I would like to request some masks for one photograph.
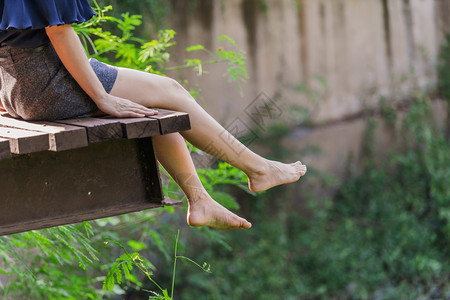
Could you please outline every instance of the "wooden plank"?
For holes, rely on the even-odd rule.
[[[184,205],[182,201],[177,200],[166,197],[162,203],[154,203],[150,202],[146,203],[133,203],[115,207],[108,207],[91,212],[74,214],[43,219],[34,221],[22,222],[5,226],[0,226],[0,236],[23,232],[25,231],[41,229],[87,221],[130,213],[167,206],[179,206]]]
[[[35,152],[44,151],[49,149],[49,137],[47,133],[39,133],[39,132],[23,130],[14,128],[4,127],[0,126],[0,138],[5,138],[9,140],[11,152],[17,154],[26,154]]]
[[[182,206],[183,204],[183,202],[179,200],[175,199],[165,196],[163,201],[162,203],[166,206]]]
[[[160,126],[158,120],[154,119],[146,118],[111,118],[111,120],[116,120],[121,124],[123,132],[124,137],[129,139],[150,137],[160,135]]]
[[[0,235],[100,218],[160,206],[164,204],[157,163],[155,158],[150,138],[130,140],[121,139],[100,143],[95,143],[83,148],[59,152],[41,152],[0,160],[0,189],[2,193],[0,200]]]
[[[86,128],[88,137],[88,143],[94,143],[108,140],[112,140],[116,139],[123,138],[123,134],[121,125],[116,119],[96,118],[81,118],[77,119],[72,119],[55,121],[56,123],[77,126]]]
[[[140,165],[141,170],[141,174],[145,182],[149,182],[152,184],[147,184],[145,188],[146,188],[147,198],[151,198],[156,196],[160,199],[164,199],[161,180],[159,174],[159,168],[156,157],[154,151],[153,145],[152,138],[143,138],[132,140],[136,143],[138,151],[138,157]]]
[[[154,203],[143,203],[139,204],[132,204],[119,207],[111,207],[90,212],[79,213],[70,215],[65,215],[53,217],[48,217],[44,219],[24,222],[19,222],[14,224],[10,224],[6,226],[0,226],[0,236],[23,232],[31,230],[35,230],[76,223],[114,216],[129,213],[150,209],[166,206],[169,205]]]
[[[11,156],[9,140],[0,138],[0,159],[10,158]]]
[[[41,132],[49,134],[49,150],[54,151],[60,151],[78,148],[87,146],[88,144],[86,129],[80,127],[50,122],[25,121],[10,117],[0,117],[0,125],[33,131]]]
[[[158,115],[148,116],[148,118],[154,119],[158,120],[160,124],[161,134],[167,134],[175,132],[185,131],[190,129],[191,127],[190,125],[189,114],[183,112],[179,112],[157,108]]]

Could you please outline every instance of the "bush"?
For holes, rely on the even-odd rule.
[[[311,218],[302,217],[298,213],[275,209],[272,197],[283,198],[277,191],[266,194],[266,205],[270,207],[263,212],[253,211],[252,215],[261,213],[252,231],[235,233],[229,236],[230,244],[237,245],[232,253],[224,250],[210,249],[201,255],[212,263],[213,275],[202,279],[191,276],[184,285],[190,288],[182,291],[181,299],[415,299],[422,296],[426,299],[442,299],[450,297],[450,188],[450,145],[433,124],[429,98],[421,97],[412,104],[405,119],[401,130],[397,132],[397,142],[383,158],[373,151],[367,151],[360,174],[352,174],[340,184],[337,195],[332,199],[311,199],[311,206],[315,216]],[[370,120],[366,148],[373,149],[370,131],[374,129],[375,120]]]
[[[154,284],[144,288],[143,282],[149,275],[137,272],[128,274],[117,284],[105,275],[113,268],[117,272],[117,263],[128,264],[130,258],[122,254],[121,244],[132,254],[139,252],[144,256],[151,257],[155,265],[163,265],[171,260],[173,237],[177,231],[167,213],[175,210],[169,207],[119,216],[72,225],[0,237],[0,275],[6,275],[8,279],[4,286],[0,281],[0,296],[24,299],[100,299],[104,297],[129,293],[142,292],[148,297],[148,289],[155,289]],[[86,51],[98,59],[113,65],[132,68],[163,75],[170,58],[170,49],[174,44],[174,30],[161,30],[155,40],[148,41],[135,36],[135,30],[142,23],[140,15],[123,14],[119,17],[111,17],[106,14],[112,10],[111,6],[100,8],[94,0],[94,7],[98,16],[85,23],[73,26],[81,39]],[[199,72],[204,64],[227,63],[229,79],[238,83],[247,77],[245,66],[245,53],[237,48],[236,42],[226,36],[220,36],[219,42],[227,45],[215,52],[210,51],[199,45],[189,47],[186,51],[206,51],[210,56],[210,60],[205,62],[197,59],[186,60],[184,65],[172,68],[191,68]],[[224,183],[242,186],[243,173],[224,165],[220,165],[217,169],[200,171],[201,179],[208,191],[212,194],[225,206],[231,208],[238,208],[234,198],[221,191],[216,185]],[[163,187],[166,195],[176,196],[178,188],[172,183]],[[212,234],[207,229],[200,231],[209,237],[214,237],[215,242],[227,246],[221,238],[220,234]],[[108,290],[101,290],[101,283],[106,277]],[[113,32],[104,29],[103,25],[109,25]],[[105,246],[105,241],[109,241],[109,247]],[[136,260],[142,256],[133,255]],[[178,193],[178,199],[184,197]],[[184,246],[180,243],[180,252]],[[162,214],[167,220],[162,220]]]

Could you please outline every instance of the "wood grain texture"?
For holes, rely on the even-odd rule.
[[[159,169],[153,146],[152,138],[143,138],[141,139],[136,139],[134,140],[136,144],[139,164],[142,176],[144,181],[150,183],[145,186],[147,198],[157,197],[160,199],[164,199],[162,188],[161,180],[159,174]]]
[[[148,118],[155,119],[159,121],[160,125],[160,132],[162,135],[176,132],[185,131],[191,129],[190,123],[189,114],[182,112],[178,112],[169,110],[161,109],[155,109],[158,111],[158,115],[148,116]]]
[[[121,125],[117,119],[95,118],[81,118],[77,119],[74,119],[55,121],[56,123],[82,127],[86,128],[88,137],[88,142],[93,143],[105,141],[110,140],[123,138],[123,133]]]
[[[5,235],[23,232],[31,230],[35,230],[76,223],[119,215],[141,211],[149,209],[159,208],[165,206],[182,206],[184,202],[166,197],[162,203],[131,203],[115,207],[107,207],[103,209],[85,213],[71,214],[63,216],[59,216],[40,220],[16,223],[5,226],[0,226],[0,236]]]
[[[46,122],[31,122],[0,116],[0,213],[0,235],[73,223],[158,207],[165,205],[179,205],[180,201],[164,197],[157,163],[151,137],[190,129],[189,114],[159,109],[159,116],[140,118],[87,118]],[[45,151],[49,149],[56,152]]]
[[[60,151],[84,147],[88,145],[86,128],[51,122],[26,121],[17,119],[10,117],[0,117],[0,124],[6,126],[11,127],[44,133],[49,133],[49,150],[54,151]]]
[[[142,118],[118,118],[113,120],[117,120],[121,124],[123,132],[124,137],[129,139],[142,138],[150,137],[160,135],[160,130],[159,123],[156,119]]]
[[[43,133],[7,127],[0,126],[0,138],[4,138],[10,140],[10,149],[12,153],[17,154],[25,154],[48,150],[49,148],[49,136],[47,133]]]
[[[151,138],[130,140],[124,139],[91,144],[87,147],[59,152],[42,152],[0,160],[0,189],[2,193],[0,200],[0,234],[4,234],[77,222],[120,214],[164,205],[161,184],[158,171],[158,167],[151,145]]]
[[[122,206],[112,207],[107,207],[87,212],[78,212],[65,215],[47,217],[42,219],[23,222],[18,219],[18,223],[5,225],[0,225],[0,236],[34,230],[47,228],[64,225],[77,223],[96,219],[103,218],[140,211],[144,210],[157,208],[170,205],[154,203],[131,203]]]

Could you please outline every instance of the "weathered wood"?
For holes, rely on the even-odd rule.
[[[4,127],[0,127],[0,138],[7,138],[10,142],[10,149],[11,153],[20,154],[26,154],[35,152],[44,151],[49,149],[49,138],[48,134],[31,131],[28,131],[14,128]]]
[[[87,132],[88,138],[89,143],[94,143],[103,141],[116,139],[123,138],[122,128],[120,124],[117,119],[95,118],[81,118],[79,119],[74,119],[55,121],[56,123],[77,126],[86,128]]]
[[[167,206],[175,206],[182,205],[182,202],[174,199],[165,199],[161,204],[157,203],[140,203],[136,204],[132,203],[126,204],[122,206],[112,207],[107,207],[95,211],[84,213],[78,213],[69,215],[50,217],[35,221],[22,222],[5,226],[0,226],[0,235],[7,235],[31,230],[35,230],[76,223],[102,218],[120,215],[130,213]]]
[[[145,183],[146,194],[148,199],[156,197],[162,200],[164,199],[158,165],[154,151],[152,140],[152,138],[144,138],[140,139],[134,139],[138,149],[138,154],[139,166],[141,171],[141,175]]]
[[[191,129],[190,125],[189,114],[183,112],[179,112],[162,109],[155,109],[158,111],[158,115],[150,116],[147,118],[155,119],[159,120],[161,133],[162,135],[171,133],[176,132],[185,131]]]
[[[25,121],[9,117],[0,117],[0,124],[10,127],[45,133],[48,133],[49,137],[49,150],[54,151],[60,151],[78,148],[87,146],[88,144],[86,129],[80,127],[50,122]]]
[[[123,134],[125,138],[131,139],[138,138],[142,138],[160,135],[160,130],[158,121],[154,119],[144,118],[121,118],[117,119],[111,119],[116,120],[121,124],[123,130]]]
[[[85,147],[88,145],[88,137],[86,129],[64,124],[58,124],[58,126],[56,126],[64,129],[62,131],[54,132],[50,134],[50,141],[49,150],[54,151],[61,151]]]
[[[8,158],[11,157],[10,146],[9,140],[0,138],[0,159]]]
[[[140,118],[88,118],[47,122],[29,122],[0,116],[0,235],[50,227],[105,217],[167,205],[179,204],[181,202],[163,196],[159,171],[153,148],[151,137],[190,129],[188,114],[163,110],[159,110],[159,116]],[[45,151],[50,149],[56,152]]]
[[[2,193],[0,200],[0,235],[4,234],[77,222],[119,214],[163,205],[163,198],[157,163],[153,153],[151,138],[128,140],[124,139],[92,144],[84,148],[59,152],[42,152],[30,154],[26,156],[17,156],[0,161],[0,189]]]

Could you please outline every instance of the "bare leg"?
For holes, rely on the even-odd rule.
[[[247,229],[251,227],[250,223],[227,210],[211,198],[202,185],[198,177],[183,137],[179,133],[154,137],[154,145],[157,157],[159,161],[181,188],[187,197],[189,205],[187,219],[188,224],[192,226],[208,226],[219,229],[225,230],[241,228],[242,229]]]
[[[299,162],[287,164],[268,160],[256,154],[244,146],[198,105],[186,90],[176,80],[135,70],[121,68],[111,94],[134,101],[148,107],[162,108],[189,113],[191,122],[191,130],[182,133],[183,137],[198,148],[227,162],[245,172],[249,179],[249,188],[253,191],[258,192],[266,190],[274,186],[297,181],[302,176],[306,173],[306,167]]]

